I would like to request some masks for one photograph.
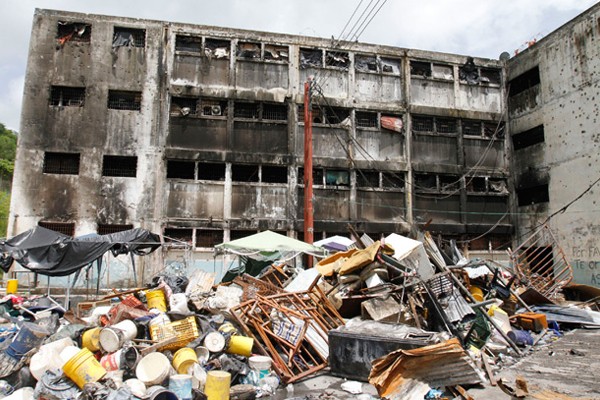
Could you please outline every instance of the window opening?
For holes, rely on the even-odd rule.
[[[61,46],[70,41],[75,42],[90,42],[91,36],[91,25],[89,24],[77,22],[71,22],[59,21],[57,28],[57,37],[58,41]]]
[[[75,87],[55,86],[51,86],[50,97],[50,105],[53,106],[60,106],[58,107],[66,106],[83,107],[85,100],[85,87]]]
[[[69,236],[73,237],[75,233],[75,224],[73,223],[54,222],[46,221],[39,221],[38,226]]]
[[[326,123],[334,125],[340,124],[350,116],[350,110],[346,109],[334,107],[328,107],[324,109],[324,113],[326,118]],[[313,117],[314,119],[314,114]]]
[[[473,57],[467,57],[467,60],[464,65],[459,68],[459,78],[461,81],[465,81],[470,85],[476,85],[480,82],[480,78],[479,71],[476,65],[475,65]]]
[[[259,182],[258,165],[232,165],[232,181],[237,182]]]
[[[259,115],[259,103],[250,103],[234,102],[234,117],[239,118],[254,119],[258,119]]]
[[[99,223],[97,228],[97,232],[99,235],[103,235],[112,234],[116,233],[133,229],[133,225],[131,224],[101,224]]]
[[[287,46],[282,46],[265,44],[264,59],[269,60],[288,61],[289,57],[289,50]]]
[[[170,115],[176,117],[180,116],[197,116],[197,107],[198,99],[193,98],[173,97],[171,98]]]
[[[411,60],[410,62],[410,66],[411,76],[423,77],[428,78],[426,77],[431,77],[432,74],[431,63],[427,62],[423,62]]]
[[[379,71],[377,59],[375,56],[361,55],[355,55],[355,70],[361,72],[377,72]]]
[[[542,184],[544,185],[533,186],[535,187],[522,188],[517,190],[518,204],[520,206],[525,206],[535,204],[545,203],[549,202],[548,184]]]
[[[229,57],[230,49],[230,41],[226,40],[206,38],[205,43],[205,55],[208,57],[214,57],[218,59],[221,58],[225,58]]]
[[[439,133],[456,133],[457,131],[457,122],[455,119],[437,118],[436,119],[436,131]]]
[[[114,27],[113,41],[112,46],[113,48],[126,46],[129,47],[138,47],[142,48],[145,47],[145,37],[146,31],[143,29],[139,29],[118,27]]]
[[[202,38],[200,37],[180,35],[176,35],[176,39],[175,50],[178,51],[184,51],[196,53],[201,53],[202,43]]]
[[[486,178],[484,177],[474,177],[469,179],[468,178],[466,188],[468,192],[487,192]]]
[[[425,116],[418,116],[412,115],[412,130],[420,132],[434,132],[434,126],[433,117]]]
[[[124,110],[141,111],[141,106],[142,96],[141,92],[109,90],[108,101],[108,109]]]
[[[195,162],[193,161],[167,160],[167,178],[172,179],[186,179],[193,180],[195,177]]]
[[[300,68],[317,67],[322,67],[323,63],[322,58],[322,50],[316,49],[310,49],[300,48]]]
[[[196,247],[205,248],[211,248],[218,244],[221,244],[223,241],[223,230],[205,229],[196,229]]]
[[[483,126],[484,130],[483,131],[485,136],[491,138],[493,137],[500,138],[504,137],[505,131],[505,123],[502,121],[498,122],[484,122]]]
[[[287,109],[287,104],[277,104],[263,103],[262,119],[269,120],[286,121],[288,112]]]
[[[381,58],[381,66],[382,72],[387,73],[398,75],[400,74],[401,61],[400,60],[385,58]]]
[[[499,85],[501,84],[501,73],[499,69],[495,69],[481,68],[480,71],[481,78],[481,82],[484,83]]]
[[[356,181],[358,187],[364,187],[377,188],[380,186],[379,181],[379,172],[371,170],[356,170]]]
[[[382,187],[392,189],[404,189],[405,185],[405,181],[404,178],[403,173],[399,172],[382,172]]]
[[[252,235],[256,233],[256,231],[250,230],[230,230],[230,241],[231,241],[243,238]]]
[[[516,134],[512,136],[513,146],[515,150],[526,148],[545,141],[544,130],[544,125],[540,125],[533,128],[523,132]]]
[[[259,43],[243,42],[238,42],[237,49],[237,57],[245,59],[261,59],[261,46]]]
[[[223,100],[200,99],[200,107],[203,116],[226,116],[227,112],[228,102]]]
[[[455,191],[459,189],[460,185],[460,180],[458,176],[452,175],[439,175],[440,189],[442,191]]]
[[[347,52],[330,51],[326,51],[325,61],[327,66],[335,67],[337,68],[348,69],[350,62],[349,57]]]
[[[507,183],[505,179],[488,179],[488,190],[491,192],[505,194],[509,194],[508,190]]]
[[[509,97],[512,97],[530,88],[540,84],[539,67],[536,66],[520,75],[509,81]]]
[[[53,174],[62,174],[79,175],[80,153],[67,153],[45,152],[44,157],[43,172]]]
[[[479,121],[462,120],[462,131],[463,135],[480,136],[481,136],[482,132],[481,122]]]
[[[418,189],[433,190],[437,190],[437,182],[436,175],[428,174],[415,174],[414,178],[415,184]]]
[[[313,168],[313,181],[314,185],[323,185],[324,172],[322,168]],[[298,181],[298,184],[303,184],[304,173],[304,169],[305,168],[302,167],[298,168],[298,173],[297,177]]]
[[[453,67],[449,65],[437,64],[433,64],[432,71],[432,77],[438,79],[449,80],[453,80],[454,78],[453,72]]]
[[[350,182],[349,171],[347,170],[340,170],[326,169],[326,186],[349,186]]]
[[[164,242],[171,243],[184,242],[192,245],[193,239],[193,229],[189,228],[165,228],[163,231]]]
[[[374,128],[378,128],[378,114],[374,112],[355,111],[356,127]]]
[[[263,183],[287,183],[287,167],[283,166],[275,166],[263,165],[262,168],[262,179],[261,179]]]
[[[103,159],[102,176],[117,177],[136,177],[137,169],[137,156],[118,156],[104,155]]]
[[[198,163],[198,180],[225,181],[225,164],[221,163]]]

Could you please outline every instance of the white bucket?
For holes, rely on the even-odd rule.
[[[60,354],[65,348],[70,346],[73,347],[74,342],[68,337],[44,345],[32,356],[29,367],[32,375],[39,381],[46,370],[53,368],[62,369],[65,362],[62,361]]]
[[[151,353],[143,357],[139,362],[136,368],[136,377],[147,386],[156,385],[160,385],[169,375],[171,368],[171,364],[168,358],[164,354],[157,352]]]
[[[59,356],[63,365],[78,353],[81,349],[76,346],[67,346],[61,351]]]
[[[104,352],[111,353],[115,352],[121,348],[125,342],[134,339],[137,335],[137,327],[133,321],[128,320],[124,320],[112,326],[108,327],[102,329],[99,335],[99,340],[100,346]]]
[[[217,353],[223,351],[225,347],[226,342],[224,337],[221,333],[217,332],[209,332],[205,337],[204,342],[204,346],[212,353]]]
[[[130,388],[131,391],[133,395],[139,398],[145,397],[146,393],[146,386],[141,380],[134,378],[132,378],[125,381],[124,380],[124,385],[125,385]]]
[[[249,357],[248,362],[250,368],[259,371],[268,370],[270,369],[272,364],[272,360],[270,357],[262,356],[256,355],[258,356],[253,356]]]

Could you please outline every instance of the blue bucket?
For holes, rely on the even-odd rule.
[[[24,322],[19,331],[14,338],[12,343],[6,348],[5,353],[15,360],[19,360],[27,353],[41,345],[45,338],[51,334],[47,329],[36,324],[28,322]]]
[[[529,331],[516,329],[513,329],[507,333],[508,337],[517,345],[520,346],[533,345],[533,338]]]

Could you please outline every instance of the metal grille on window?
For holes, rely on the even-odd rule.
[[[412,116],[412,128],[414,131],[425,132],[433,132],[434,130],[433,117],[419,116]]]
[[[196,247],[200,247],[205,248],[214,247],[214,246],[223,242],[223,230],[196,229]]]
[[[78,87],[52,86],[50,96],[50,105],[55,106],[68,106],[83,107],[85,100],[85,88]]]
[[[177,35],[176,38],[175,51],[184,51],[197,53],[201,53],[202,43],[202,38],[200,37],[189,36]]]
[[[197,106],[198,100],[194,98],[172,97],[171,101],[170,114],[172,116],[197,116]]]
[[[287,120],[287,105],[283,105],[263,103],[263,109],[262,118],[265,120],[274,120],[283,121]]]
[[[141,103],[142,97],[141,92],[120,91],[116,91],[110,90],[108,98],[108,109],[141,111]]]
[[[457,131],[457,121],[453,119],[437,118],[436,121],[436,129],[438,133],[456,133]]]
[[[133,225],[131,224],[98,224],[97,232],[99,235],[103,235],[116,233],[124,231],[133,229]]]
[[[369,112],[361,112],[357,111],[355,114],[356,124],[357,127],[374,128],[378,127],[378,117],[377,113]]]
[[[77,175],[79,172],[80,154],[76,153],[60,153],[46,152],[44,155],[43,173],[62,174],[68,174]]]
[[[45,221],[39,221],[38,226],[69,236],[74,236],[75,230],[75,224],[73,223],[51,222]]]
[[[234,105],[234,117],[239,118],[258,119],[259,115],[259,103],[237,103],[237,101]]]
[[[463,135],[481,136],[481,122],[477,121],[462,120],[462,131]]]
[[[133,156],[103,156],[102,176],[121,177],[136,177],[137,167],[137,157]]]

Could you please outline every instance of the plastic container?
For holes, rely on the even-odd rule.
[[[5,349],[5,354],[16,360],[21,360],[21,358],[31,350],[40,346],[43,341],[50,333],[47,329],[36,324],[24,322],[19,331],[14,338],[12,343]]]
[[[217,353],[223,351],[225,347],[226,343],[225,339],[221,333],[217,332],[211,332],[206,335],[203,343],[206,348],[212,353]]]
[[[100,346],[104,352],[112,353],[122,348],[124,343],[133,339],[137,336],[137,327],[133,321],[129,320],[124,320],[110,327],[103,328],[99,335],[99,342]]]
[[[102,328],[98,327],[84,331],[82,335],[81,340],[81,345],[86,348],[93,352],[99,351],[100,347],[99,338]]]
[[[251,356],[248,360],[249,367],[254,370],[258,372],[258,379],[262,379],[269,375],[272,363],[272,359],[270,357],[262,356]]]
[[[67,337],[44,345],[40,347],[39,351],[32,356],[29,365],[31,374],[39,381],[46,370],[51,368],[62,369],[64,363],[60,356],[61,351],[70,346],[73,347],[73,341]]]
[[[16,279],[10,279],[8,280],[7,281],[6,290],[6,294],[12,294],[17,293],[18,289],[18,280]]]
[[[151,290],[146,292],[146,297],[148,308],[150,309],[154,308],[163,312],[168,312],[165,296],[163,290],[157,289],[159,290]]]
[[[192,400],[192,376],[187,374],[178,374],[170,376],[169,381],[169,391],[173,392],[180,400]]]
[[[159,352],[151,353],[143,357],[138,363],[136,367],[136,377],[146,385],[148,386],[161,384],[168,378],[171,367],[171,364],[168,358],[163,354]]]
[[[469,290],[474,299],[478,302],[482,302],[484,298],[484,294],[482,289],[480,287],[476,286],[471,286]]]
[[[208,360],[210,356],[210,352],[206,347],[202,346],[195,347],[195,351],[197,356],[198,362],[200,365],[204,365]]]
[[[70,378],[81,390],[86,383],[91,383],[96,382],[102,378],[107,372],[94,357],[92,353],[86,348],[82,349],[63,366],[63,370],[66,376]]]
[[[191,316],[184,319],[163,325],[150,325],[150,335],[153,341],[159,342],[174,337],[179,338],[176,342],[162,347],[158,349],[159,351],[168,350],[176,350],[185,346],[190,342],[199,337],[199,332],[197,326],[196,320],[194,316]]]
[[[219,370],[214,370],[207,373],[206,383],[204,389],[204,393],[207,397],[208,400],[229,400],[230,384],[231,378],[231,374],[225,371]]]
[[[194,365],[192,364],[198,363],[198,359],[195,349],[186,347],[181,349],[174,353],[173,358],[173,366],[178,373],[179,374],[188,374],[188,370]]]
[[[121,369],[121,359],[123,350],[117,350],[116,352],[110,353],[103,356],[100,360],[100,365],[108,371],[113,371]]]
[[[231,336],[228,346],[226,350],[227,353],[241,355],[247,357],[251,356],[254,340],[253,338],[243,336],[239,335]]]

